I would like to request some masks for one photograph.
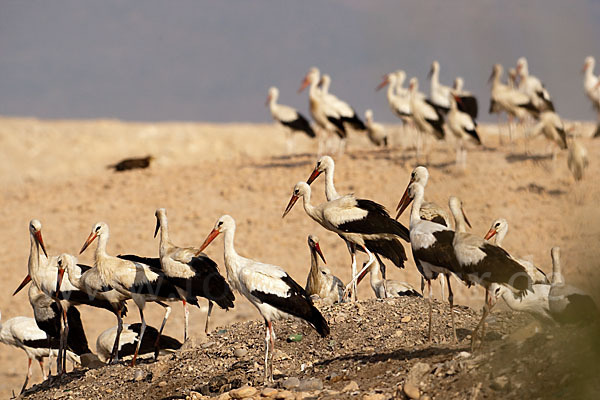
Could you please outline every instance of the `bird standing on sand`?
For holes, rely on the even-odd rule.
[[[328,304],[338,303],[343,301],[343,297],[344,285],[340,279],[332,274],[328,269],[319,266],[317,255],[325,262],[324,256],[320,248],[319,239],[313,235],[308,235],[308,244],[311,255],[311,265],[305,289],[309,296],[316,295]]]

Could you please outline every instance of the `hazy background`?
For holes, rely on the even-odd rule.
[[[441,61],[441,82],[449,85],[458,74],[465,78],[466,88],[478,94],[486,120],[489,95],[487,81],[493,62],[514,66],[518,57],[527,56],[531,73],[540,77],[554,97],[558,112],[565,118],[594,119],[595,115],[583,92],[581,69],[585,55],[594,55],[600,59],[600,2],[582,0],[496,1],[448,0],[420,2],[382,1],[209,1],[105,0],[96,2],[75,0],[36,1],[0,0],[0,114],[46,118],[118,118],[128,120],[250,121],[263,123],[271,118],[263,105],[269,85],[280,86],[280,102],[307,111],[307,94],[297,95],[296,91],[306,71],[313,65],[332,75],[332,92],[349,102],[362,114],[366,108],[373,108],[377,120],[398,122],[388,109],[384,94],[373,91],[384,73],[400,67],[420,79],[422,91],[429,92],[426,74],[433,59]]]

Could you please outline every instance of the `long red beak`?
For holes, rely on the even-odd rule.
[[[400,216],[409,205],[412,201],[412,198],[410,198],[409,193],[409,189],[410,183],[405,190],[405,191],[402,196],[396,209],[398,212],[396,216],[397,220]]]
[[[581,71],[583,73],[585,73],[588,67],[588,63],[587,62],[585,63],[584,64]]]
[[[307,75],[302,82],[302,83],[299,89],[298,88],[298,93],[301,93],[310,83],[310,81]]]
[[[24,279],[17,289],[14,291],[13,296],[15,295],[27,285],[31,280],[31,276],[28,274]]]
[[[285,217],[290,211],[298,199],[299,197],[296,195],[292,195],[292,196],[282,216],[282,218],[286,218]]]
[[[369,271],[370,273],[370,268],[365,270],[359,275],[359,277],[357,279],[357,287],[366,275]]]
[[[48,257],[45,247],[45,245],[42,236],[41,231],[36,231],[34,234],[34,236],[36,240],[40,245],[46,257]]]
[[[496,229],[492,227],[487,233],[484,238],[484,240],[488,240],[493,237],[493,236],[497,234],[497,233]]]
[[[321,173],[321,171],[319,171],[316,167],[312,172],[310,176],[306,182],[309,186]]]
[[[198,252],[199,253],[203,251],[219,234],[220,233],[217,229],[213,229],[209,234],[201,246]]]
[[[59,268],[57,274],[57,281],[56,292],[57,294],[60,290],[60,289],[64,275],[65,269],[63,268]]]
[[[155,239],[160,228],[160,221],[158,217],[157,216],[155,230],[154,235],[154,237]]]
[[[322,252],[320,248],[320,247],[319,243],[315,243],[315,245],[314,247],[317,253],[321,258],[326,265],[326,261]]]
[[[387,85],[388,85],[389,81],[388,77],[389,76],[385,75],[383,81],[376,87],[376,91],[378,91],[380,90]]]
[[[94,232],[91,232],[86,241],[82,247],[79,254],[82,254],[87,248],[94,240],[97,236],[98,235]]]
[[[269,106],[268,105],[271,99],[271,95],[268,95],[268,96],[265,102],[265,106]]]

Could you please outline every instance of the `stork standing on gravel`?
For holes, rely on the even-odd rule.
[[[600,316],[599,310],[592,297],[577,287],[565,284],[561,269],[560,256],[560,247],[553,247],[551,250],[553,269],[551,288],[549,292],[549,305],[550,313],[554,320],[562,324],[569,323],[590,322],[598,319]]]
[[[84,252],[91,243],[97,238],[98,242],[94,258],[94,266],[98,271],[104,285],[115,289],[125,296],[130,296],[135,303],[139,310],[142,326],[139,338],[143,338],[146,323],[143,312],[147,301],[153,301],[162,306],[166,311],[161,327],[161,332],[169,316],[171,309],[163,300],[180,300],[180,295],[176,288],[160,270],[142,263],[111,256],[106,251],[109,235],[109,229],[107,223],[99,222],[94,225],[90,234],[81,249],[80,254]],[[135,365],[141,341],[140,340],[130,366]],[[197,305],[196,297],[189,297],[185,301]],[[117,339],[120,333],[119,328]]]
[[[347,220],[336,220],[334,224],[349,233],[353,232],[363,234],[366,248],[374,253],[376,257],[382,256],[390,260],[401,269],[406,258],[404,249],[398,238],[386,234],[396,232],[401,237],[408,241],[408,233],[405,227],[398,223],[394,223],[383,206],[369,200],[355,199],[353,195],[344,196],[355,200],[357,207],[353,209],[356,214],[352,216],[352,209],[341,210]],[[325,172],[325,192],[328,203],[342,197],[336,190],[334,184],[334,176],[335,164],[331,156],[322,156],[317,162],[306,183],[310,185],[321,173]],[[352,258],[353,290],[353,299],[356,295],[356,286],[355,282],[357,278],[355,253],[357,244],[348,240],[343,234],[339,235],[345,240]],[[339,216],[333,215],[329,218],[335,219]],[[317,220],[315,220],[327,229],[331,230]],[[359,243],[358,248],[363,247]]]
[[[429,100],[426,100],[418,91],[418,79],[413,77],[409,83],[410,103],[413,119],[418,131],[417,136],[416,157],[418,162],[421,153],[423,144],[427,137],[422,137],[422,134],[435,136],[439,140],[443,139],[445,135],[443,130],[444,118],[443,114],[444,110]]]
[[[473,118],[468,114],[459,110],[458,107],[458,103],[462,102],[461,98],[454,94],[450,94],[450,108],[446,118],[447,122],[447,126],[458,140],[458,145],[456,151],[456,165],[464,169],[466,168],[467,151],[464,145],[465,140],[473,140],[477,145],[481,145],[481,140],[477,130],[477,124]]]
[[[315,138],[316,135],[309,122],[303,115],[293,108],[285,105],[278,104],[279,90],[275,87],[271,87],[268,92],[268,95],[266,103],[269,107],[273,119],[285,127],[288,132],[287,145],[288,154],[290,153],[294,147],[293,140],[293,134],[296,132],[304,132],[309,138]]]
[[[404,70],[397,70],[399,71],[392,72],[385,75],[382,82],[377,86],[376,90],[380,90],[387,85],[388,87],[386,94],[389,106],[393,113],[401,119],[405,124],[411,122],[412,114],[410,106],[410,95],[408,90],[402,87],[402,85],[406,77]]]
[[[519,90],[520,90],[529,96],[534,106],[540,111],[554,111],[554,106],[549,93],[542,83],[539,78],[529,73],[528,62],[525,57],[521,57],[517,61],[516,71],[520,79],[519,84]]]
[[[18,316],[5,321],[4,323],[0,322],[0,342],[23,350],[27,354],[28,360],[28,367],[25,381],[21,389],[20,393],[24,392],[31,377],[32,373],[31,363],[34,359],[38,362],[43,376],[43,380],[46,380],[47,376],[44,368],[43,359],[52,355],[57,355],[59,345],[58,340],[50,340],[46,333],[39,328],[33,318]],[[68,350],[67,357],[74,363],[79,363],[80,361],[78,356]]]
[[[293,280],[281,267],[263,263],[240,256],[235,250],[234,241],[236,226],[234,219],[228,215],[224,215],[217,220],[213,229],[199,248],[202,252],[220,233],[224,233],[224,258],[228,279],[232,287],[248,299],[258,310],[265,321],[266,328],[265,345],[265,382],[273,380],[272,358],[275,336],[272,325],[273,320],[284,318],[295,318],[303,320],[310,324],[323,338],[329,335],[330,330],[326,320],[314,306],[309,296],[304,289]]]
[[[363,269],[366,270],[375,261],[375,253],[380,254],[389,259],[399,268],[403,268],[406,255],[399,238],[409,241],[408,229],[390,217],[386,210],[380,205],[369,200],[357,199],[350,194],[314,207],[310,202],[311,190],[309,185],[304,182],[298,182],[295,186],[291,197],[282,217],[286,216],[298,199],[302,197],[305,212],[314,220],[326,229],[336,233],[344,239],[349,247],[352,257],[353,279],[346,287],[345,296],[353,287],[353,296],[356,296],[356,281],[360,273],[356,275],[356,248],[361,248],[367,253],[369,260]]]
[[[362,131],[366,130],[365,124],[361,121],[356,112],[348,103],[340,99],[336,96],[328,92],[331,81],[329,74],[322,74],[319,84],[321,89],[321,93],[323,100],[333,107],[342,117],[342,122],[350,126],[356,130]]]
[[[327,269],[318,265],[318,257],[319,255],[325,264],[324,256],[320,248],[319,239],[313,235],[308,235],[308,244],[311,256],[311,265],[305,289],[309,296],[316,295],[328,304],[339,303],[343,301],[343,296],[344,286],[341,280]]]
[[[554,145],[552,151],[552,159],[556,160],[556,146],[560,149],[567,149],[567,136],[563,122],[559,116],[554,111],[544,111],[539,115],[539,120],[529,131],[527,136],[533,138],[541,134],[542,134]]]
[[[169,236],[167,215],[165,208],[160,208],[155,211],[156,220],[155,237],[160,229],[160,239],[159,252],[162,271],[176,287],[183,302],[185,326],[184,333],[184,340],[188,339],[188,324],[189,312],[185,298],[199,296],[208,299],[208,310],[205,327],[205,333],[208,334],[209,320],[213,306],[213,301],[226,310],[234,307],[235,297],[225,279],[219,272],[217,264],[196,248],[185,248],[174,245],[171,241]]]

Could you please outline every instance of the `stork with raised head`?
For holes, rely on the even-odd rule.
[[[502,247],[502,243],[508,231],[509,226],[507,220],[503,218],[499,218],[494,221],[485,236],[483,240],[489,240],[494,236],[494,244],[499,247]],[[525,268],[527,273],[533,280],[533,284],[551,284],[545,273],[531,262],[526,260],[512,257]]]
[[[331,77],[327,74],[322,74],[319,84],[324,101],[331,105],[341,115],[343,123],[347,124],[356,130],[362,131],[366,130],[365,124],[360,119],[353,108],[346,102],[340,99],[336,96],[328,92],[331,82]]]
[[[328,324],[317,308],[315,308],[309,296],[303,288],[297,283],[279,266],[267,264],[243,257],[236,252],[234,245],[234,239],[236,227],[234,219],[228,215],[223,215],[216,222],[213,229],[199,248],[202,252],[220,233],[224,233],[224,258],[228,279],[231,285],[254,305],[264,319],[266,328],[265,345],[265,381],[273,381],[272,361],[271,357],[273,353],[275,336],[272,325],[272,321],[283,318],[294,318],[306,321],[323,337],[329,336],[330,330]]]
[[[376,146],[388,147],[388,135],[385,128],[382,124],[378,123],[373,120],[373,112],[370,108],[365,111],[365,116],[367,135],[371,142]]]
[[[311,256],[311,265],[305,289],[309,296],[317,295],[320,298],[327,304],[341,303],[343,300],[344,285],[341,280],[327,269],[318,265],[319,264],[317,254],[325,262],[324,256],[320,248],[319,239],[313,235],[308,235],[308,244]]]
[[[314,207],[310,202],[311,192],[310,186],[304,182],[298,182],[295,186],[291,197],[282,217],[288,214],[298,199],[302,197],[305,212],[314,220],[326,229],[336,233],[344,239],[348,245],[352,258],[352,268],[353,278],[346,288],[345,295],[353,288],[353,296],[356,296],[356,281],[361,272],[356,275],[356,259],[355,255],[357,247],[363,249],[370,259],[362,270],[366,270],[375,260],[375,254],[379,254],[387,258],[400,268],[404,268],[404,263],[407,259],[404,249],[399,239],[409,240],[408,229],[398,222],[391,218],[383,206],[369,200],[357,199],[352,195],[347,195]]]
[[[122,326],[122,316],[125,315],[126,305],[126,301],[131,298],[130,296],[118,291],[104,282],[99,269],[76,263],[77,259],[73,256],[68,254],[61,254],[57,259],[58,271],[57,285],[61,283],[64,278],[65,272],[69,283],[91,297],[107,301],[112,307],[114,313],[117,318],[118,326]],[[115,341],[113,344],[113,349],[111,361],[118,362],[119,359]]]
[[[46,333],[37,326],[36,321],[32,318],[19,316],[10,319],[4,322],[0,322],[0,342],[10,346],[22,349],[27,354],[28,360],[28,367],[25,381],[21,389],[20,393],[24,392],[31,377],[32,373],[31,363],[34,359],[38,362],[45,381],[47,375],[44,369],[43,358],[57,355],[59,346],[59,339],[51,340]],[[80,361],[78,356],[68,350],[67,356],[71,362],[79,364]]]
[[[227,310],[234,307],[235,296],[224,277],[220,274],[217,264],[197,248],[189,247],[185,248],[174,245],[171,241],[169,235],[167,214],[165,208],[158,208],[155,213],[156,219],[155,237],[160,229],[160,237],[159,254],[162,271],[176,287],[183,302],[185,326],[184,333],[184,340],[188,339],[188,319],[189,313],[186,298],[199,296],[208,299],[208,310],[204,333],[208,334],[209,320],[214,301],[223,309]]]
[[[370,273],[370,285],[375,294],[376,298],[387,298],[407,296],[414,297],[422,297],[409,283],[395,280],[382,278],[380,265],[376,260],[369,268],[362,273],[358,280],[359,283],[367,273]]]
[[[597,126],[594,137],[600,137],[600,78],[594,74],[595,62],[595,58],[591,56],[586,57],[582,71],[584,75],[583,86],[586,94],[592,103],[593,108],[597,111]]]
[[[428,290],[429,316],[428,341],[431,341],[432,297],[431,280],[436,279],[439,274],[445,275],[449,292],[448,298],[453,331],[453,336],[455,343],[457,340],[453,310],[453,294],[450,282],[450,275],[454,274],[464,280],[455,255],[453,245],[455,234],[449,227],[420,218],[420,209],[424,199],[424,188],[420,182],[412,182],[407,187],[400,202],[400,214],[413,202],[410,217],[410,235],[412,252],[417,268],[427,283]],[[464,225],[468,222],[466,218],[460,218],[464,213],[460,201],[456,202],[449,198],[450,209],[455,217],[456,232],[467,230]]]
[[[288,132],[287,144],[288,152],[291,152],[293,148],[293,134],[296,132],[304,132],[309,138],[315,138],[316,135],[309,122],[303,115],[293,108],[285,105],[278,104],[279,91],[277,87],[270,87],[268,93],[266,105],[268,105],[273,119],[285,127]]]
[[[568,163],[568,167],[576,181],[582,181],[585,169],[589,166],[588,152],[584,145],[578,140],[574,139],[570,142],[567,161]]]
[[[549,292],[549,305],[550,313],[556,322],[563,324],[586,322],[590,322],[598,319],[600,315],[599,310],[592,297],[582,290],[571,285],[565,284],[564,276],[562,275],[560,259],[560,247],[553,247],[551,250],[553,269],[551,288]]]
[[[554,111],[554,106],[549,93],[542,83],[539,78],[529,73],[528,62],[525,57],[522,57],[517,60],[516,72],[520,79],[519,84],[519,90],[520,90],[529,96],[533,104],[540,112],[545,111]]]
[[[181,348],[182,344],[176,339],[166,335],[161,335],[158,330],[151,326],[147,326],[142,339],[138,355],[151,354],[155,352],[156,344],[158,340],[160,352],[164,354],[171,353]],[[140,341],[141,324],[136,323],[134,324],[124,324],[118,342],[118,352],[123,359],[134,355],[139,339]],[[112,354],[112,350],[119,328],[116,326],[103,331],[98,337],[96,343],[96,349],[98,357],[102,362],[107,362],[110,358]]]
[[[401,269],[406,258],[404,249],[398,238],[387,234],[394,233],[408,241],[408,233],[406,228],[392,219],[383,206],[370,200],[357,199],[352,195],[346,195],[349,199],[349,205],[353,200],[357,206],[354,210],[354,216],[352,209],[341,210],[347,220],[336,220],[334,224],[349,233],[353,232],[363,234],[363,241],[367,249],[374,253],[376,257],[382,256],[390,260]],[[310,185],[321,173],[325,172],[325,192],[328,203],[342,197],[336,190],[334,184],[334,176],[335,164],[331,156],[322,156],[317,162],[306,183]],[[355,253],[357,248],[362,249],[364,245],[347,239],[343,234],[338,234],[345,240],[352,258],[352,269],[353,279],[351,283],[353,288],[353,299],[356,295],[356,262]],[[338,219],[334,212],[331,218]],[[381,226],[368,226],[373,223]],[[327,229],[331,230],[320,222],[316,220]]]
[[[376,90],[379,90],[388,85],[387,94],[388,103],[392,112],[402,120],[405,124],[411,122],[412,112],[410,106],[410,96],[408,90],[402,86],[406,76],[405,72],[402,70],[398,70],[385,75],[382,82],[377,86]]]
[[[445,209],[435,203],[426,201],[424,200],[421,205],[419,212],[421,219],[431,221],[450,228],[450,219]],[[429,177],[428,169],[424,166],[416,166],[412,172],[407,187],[413,182],[417,182],[426,188]],[[395,210],[398,212],[395,219],[398,219],[401,213],[399,211],[402,204],[402,199]]]
[[[314,120],[321,129],[327,134],[335,133],[340,139],[340,151],[343,147],[345,138],[348,136],[343,122],[342,117],[338,111],[324,100],[324,97],[318,87],[320,80],[320,72],[317,67],[312,67],[305,76],[298,92],[302,92],[307,87],[309,87],[309,109]]]
[[[180,300],[180,295],[176,288],[169,280],[161,270],[136,261],[132,261],[112,256],[107,253],[106,248],[109,237],[109,226],[103,222],[99,222],[94,225],[90,234],[81,249],[80,254],[84,252],[97,237],[98,241],[94,257],[94,267],[98,269],[102,284],[116,290],[125,296],[130,296],[135,303],[139,310],[142,326],[139,337],[143,338],[146,323],[143,312],[147,301],[152,301],[162,306],[166,310],[161,328],[161,332],[169,316],[171,309],[163,300]],[[196,298],[190,296],[185,300],[194,305],[198,304]],[[130,365],[135,366],[137,357],[137,350]],[[139,351],[140,340],[137,347]]]
[[[464,90],[464,81],[462,77],[456,77],[454,81],[452,89],[452,93],[460,98],[459,109],[464,112],[470,115],[472,119],[476,119],[478,115],[478,103],[477,99],[471,92]]]
[[[450,108],[446,117],[448,130],[449,129],[458,140],[458,146],[456,150],[456,165],[461,167],[462,169],[466,168],[466,156],[467,152],[464,144],[465,140],[473,140],[477,145],[481,145],[481,140],[478,134],[476,121],[468,114],[459,110],[457,104],[463,100],[455,94],[450,94]]]

